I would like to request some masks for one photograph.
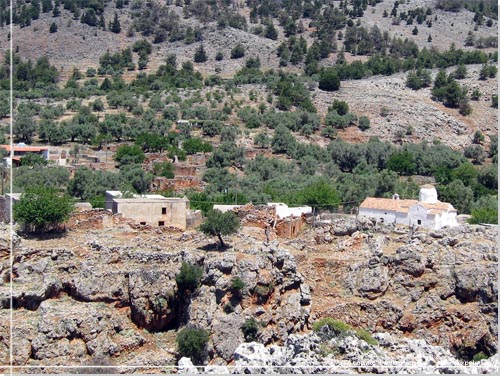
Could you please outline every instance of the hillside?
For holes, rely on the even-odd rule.
[[[47,154],[14,156],[12,168],[2,168],[2,194],[43,192],[93,210],[40,225],[33,223],[16,224],[13,273],[8,275],[8,245],[2,243],[0,355],[8,359],[9,282],[12,277],[16,320],[14,362],[17,366],[131,366],[131,372],[146,372],[146,366],[192,367],[175,338],[195,327],[208,346],[190,358],[195,364],[237,366],[241,373],[253,364],[252,350],[273,366],[291,366],[296,354],[306,366],[320,359],[319,373],[345,360],[413,359],[422,353],[423,367],[433,366],[433,356],[447,359],[433,370],[444,373],[461,362],[493,357],[481,365],[488,368],[497,352],[497,304],[495,238],[498,220],[498,7],[494,0],[147,0],[14,0],[13,25],[8,25],[8,3],[0,4],[0,143],[48,147]],[[154,193],[169,197],[186,197],[207,223],[213,204],[266,204],[270,202],[311,206],[313,213],[334,218],[329,224],[300,220],[300,225],[262,245],[262,229],[277,219],[264,221],[256,211],[249,214],[258,227],[244,226],[227,238],[230,246],[221,253],[201,231],[173,229],[162,218],[154,228],[103,212],[106,190],[123,191],[125,197]],[[365,197],[416,199],[422,184],[434,184],[440,201],[451,203],[459,215],[461,226],[432,231],[380,224],[355,216]],[[177,277],[186,263],[200,279],[187,289]],[[341,321],[331,334],[313,325],[325,317]],[[14,110],[10,135],[10,57],[12,57]],[[379,372],[379,368],[356,368],[357,372]],[[16,213],[17,222],[30,222]],[[3,147],[0,156],[9,157]]]

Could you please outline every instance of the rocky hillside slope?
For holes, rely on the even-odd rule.
[[[313,320],[321,316],[331,316],[347,322],[355,327],[364,327],[376,332],[390,332],[409,337],[424,339],[434,345],[440,345],[467,359],[471,359],[477,353],[493,354],[497,352],[497,227],[491,227],[464,225],[440,231],[419,230],[412,232],[405,228],[384,227],[368,229],[367,223],[342,218],[329,225],[321,226],[304,235],[298,250],[292,253],[296,255],[299,267],[313,291]]]
[[[227,362],[244,337],[240,327],[252,316],[263,326],[258,339],[264,343],[284,342],[290,333],[299,332],[307,327],[311,300],[309,289],[296,269],[295,259],[285,250],[252,242],[238,242],[238,249],[224,252],[205,250],[193,245],[206,243],[209,249],[212,243],[192,234],[142,233],[143,238],[131,232],[120,234],[115,231],[111,234],[103,232],[69,233],[64,241],[65,246],[53,246],[62,239],[21,242],[14,250],[13,281],[13,361],[15,365],[58,365],[75,366],[92,364],[97,359],[106,359],[112,364],[154,366],[175,364],[175,349],[172,342],[173,330],[187,324],[208,330],[212,334],[208,352],[213,362]],[[194,293],[179,293],[175,278],[183,262],[198,265],[204,270],[201,285]],[[6,359],[9,340],[9,283],[3,283],[1,287],[2,314],[2,359]],[[245,283],[240,296],[231,287],[231,280],[237,276]],[[4,250],[2,264],[4,282],[8,281],[8,252]]]
[[[187,324],[205,328],[211,333],[208,352],[211,365],[238,365],[238,348],[245,340],[241,327],[252,316],[262,325],[257,338],[264,345],[283,344],[283,359],[270,361],[269,365],[313,365],[320,358],[326,368],[337,364],[331,346],[312,337],[293,340],[290,334],[308,332],[315,321],[322,317],[331,317],[375,333],[381,345],[369,351],[390,351],[384,359],[401,359],[401,353],[409,357],[416,347],[427,356],[441,358],[440,351],[456,363],[455,356],[471,360],[475,354],[491,355],[497,352],[497,279],[496,228],[466,225],[440,232],[414,231],[390,227],[374,227],[371,222],[360,217],[335,220],[331,224],[308,228],[298,239],[277,239],[263,246],[261,230],[247,226],[229,240],[230,248],[224,252],[215,250],[211,239],[192,231],[183,233],[149,229],[133,229],[125,224],[109,229],[69,231],[63,238],[15,239],[13,274],[14,364],[32,366],[69,365],[75,366],[94,365],[130,366],[127,372],[140,372],[152,367],[177,365],[178,355],[174,341],[176,330]],[[8,242],[2,244],[1,331],[2,360],[8,360],[9,330],[9,305]],[[175,278],[183,262],[197,264],[203,268],[201,287],[192,294],[179,294]],[[334,346],[353,350],[351,361],[374,358],[363,350],[364,344],[343,339]],[[242,279],[245,285],[240,298],[230,286],[236,275]],[[272,350],[259,347],[270,359],[279,355]],[[297,350],[310,359],[297,364]],[[8,227],[2,227],[2,239],[8,238]],[[291,345],[296,349],[295,356],[287,353]],[[427,363],[442,370],[441,364]],[[356,355],[355,348],[360,349],[362,356]],[[363,372],[376,372],[371,367]],[[414,342],[397,338],[421,340]]]

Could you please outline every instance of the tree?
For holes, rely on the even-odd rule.
[[[271,142],[271,145],[274,153],[285,153],[292,149],[295,146],[296,142],[295,138],[288,128],[283,125],[279,125],[275,130],[275,132]]]
[[[206,356],[206,347],[209,337],[209,333],[205,330],[200,328],[190,327],[186,327],[179,331],[176,337],[176,341],[178,346],[178,350],[181,356],[191,358],[195,364],[201,364]]]
[[[139,164],[143,162],[145,158],[144,152],[142,150],[138,145],[122,145],[118,147],[114,156],[114,160],[121,166],[127,164]]]
[[[391,155],[387,163],[387,168],[400,174],[405,175],[410,175],[414,173],[416,167],[413,154],[408,151],[403,151],[399,152],[396,152]]]
[[[35,120],[29,115],[24,113],[20,113],[15,120],[13,126],[13,133],[20,139],[24,142],[29,143],[31,142],[31,140],[35,133],[37,128],[37,124]]]
[[[449,185],[443,186],[439,189],[439,197],[441,197],[441,200],[445,202],[449,202],[461,213],[469,213],[474,198],[474,194],[471,188],[464,185],[464,183],[460,180],[453,180]]]
[[[272,22],[270,22],[267,26],[265,32],[265,37],[273,40],[277,40],[278,36],[278,33]]]
[[[49,231],[59,230],[61,224],[67,220],[73,209],[73,201],[68,195],[59,193],[57,189],[50,187],[40,186],[26,188],[19,201],[13,208],[14,216],[15,220],[24,224],[25,231],[38,234]]]
[[[111,32],[116,33],[118,33],[117,34],[121,32],[121,28],[120,21],[119,21],[117,13],[115,12],[113,21],[111,23],[109,28]]]
[[[56,33],[58,31],[58,27],[56,23],[54,22],[50,25],[49,32],[52,33]]]
[[[418,35],[418,29],[416,25],[412,31],[412,35]]]
[[[223,213],[218,210],[212,210],[207,213],[205,221],[200,227],[200,230],[207,235],[216,236],[218,237],[221,247],[225,246],[221,235],[229,235],[237,232],[239,227],[239,220],[234,212],[230,211]]]
[[[266,133],[260,132],[262,133],[258,133],[254,138],[254,143],[257,147],[262,148],[266,148],[270,146],[271,140],[267,135]]]
[[[339,196],[336,190],[328,182],[321,180],[317,182],[309,185],[300,191],[298,192],[296,200],[301,204],[309,205],[313,207],[317,207],[327,209],[334,208],[338,206],[340,202]]]
[[[148,191],[153,177],[152,174],[147,173],[142,169],[140,165],[134,164],[127,164],[120,167],[120,175],[125,183],[124,189],[130,191],[134,191],[140,194],[144,193]]]
[[[201,45],[196,49],[194,56],[194,62],[199,63],[207,62],[208,58],[204,49],[204,48],[203,44],[199,44]]]
[[[28,153],[22,157],[20,162],[22,166],[38,167],[42,166],[46,166],[48,162],[47,161],[44,157],[36,153]]]
[[[333,69],[325,69],[321,74],[319,82],[319,89],[326,91],[334,91],[339,90],[340,86],[340,80],[338,76],[336,71]]]
[[[457,79],[462,79],[466,78],[467,74],[467,69],[465,65],[463,64],[458,65],[458,66],[453,74],[454,78]]]

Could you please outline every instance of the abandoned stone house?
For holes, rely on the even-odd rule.
[[[359,208],[358,214],[374,219],[378,222],[402,224],[409,226],[418,226],[430,229],[439,229],[446,226],[453,227],[458,225],[457,216],[457,210],[449,203],[439,201],[435,187],[428,184],[420,187],[419,200],[400,199],[396,193],[392,199],[368,197],[362,203]]]
[[[118,191],[106,191],[105,198],[105,209],[109,210],[114,214],[120,214],[125,218],[131,219],[139,224],[158,227],[171,226],[184,230],[188,228],[193,228],[199,225],[202,219],[201,210],[193,211],[189,209],[189,201],[187,198],[169,197],[153,194],[145,195],[131,195],[131,197],[124,197],[123,193]]]

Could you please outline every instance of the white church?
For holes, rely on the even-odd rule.
[[[420,187],[419,198],[418,200],[399,199],[399,195],[395,194],[392,199],[368,197],[361,204],[359,208],[358,214],[375,219],[377,222],[401,224],[409,226],[417,226],[432,229],[439,229],[446,226],[451,227],[458,226],[457,217],[457,211],[451,203],[442,202],[438,200],[437,192],[434,186],[427,184]]]

